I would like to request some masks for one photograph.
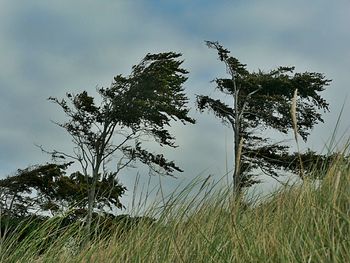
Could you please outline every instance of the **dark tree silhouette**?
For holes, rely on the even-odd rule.
[[[66,174],[66,170],[71,163],[61,164],[61,165],[49,163],[48,164],[31,166],[23,170],[19,169],[15,175],[0,180],[0,196],[1,214],[10,216],[12,218],[23,218],[33,215],[50,213],[52,216],[57,215],[62,215],[69,209],[69,216],[78,218],[86,214],[87,206],[88,202],[86,192],[89,186],[89,182],[86,182],[84,176],[79,172],[72,173],[69,177]],[[123,207],[120,201],[120,197],[124,194],[126,188],[122,186],[111,173],[97,182],[97,189],[99,189],[99,194],[96,200],[96,205],[101,211],[112,214],[114,209]]]
[[[175,147],[175,137],[169,133],[168,129],[172,121],[180,121],[184,124],[196,122],[188,116],[189,110],[187,104],[188,100],[184,92],[183,85],[187,78],[187,71],[180,66],[184,62],[179,59],[181,54],[168,52],[157,54],[147,54],[139,64],[132,67],[132,73],[128,76],[117,75],[109,88],[98,88],[101,102],[97,105],[94,98],[84,91],[77,95],[67,94],[67,99],[50,98],[54,103],[58,104],[69,118],[67,122],[58,124],[69,133],[74,144],[74,150],[71,154],[55,150],[51,153],[54,158],[67,158],[79,162],[84,176],[89,186],[87,190],[88,202],[87,229],[90,229],[92,215],[98,193],[96,192],[98,181],[104,178],[107,161],[118,159],[118,163],[113,170],[113,176],[116,177],[122,169],[129,166],[136,160],[140,161],[158,172],[167,175],[172,175],[176,171],[182,171],[173,161],[169,161],[161,154],[153,154],[142,147],[142,140],[154,139],[159,145],[164,146]]]
[[[216,78],[215,82],[218,90],[232,98],[232,105],[228,105],[223,101],[202,95],[197,96],[197,105],[200,111],[210,110],[225,123],[232,127],[234,135],[234,146],[235,166],[233,176],[236,193],[240,193],[243,187],[249,186],[257,182],[252,171],[258,169],[267,174],[274,177],[278,176],[276,169],[285,169],[295,171],[296,154],[289,154],[289,146],[278,143],[272,143],[268,138],[264,138],[260,132],[267,129],[271,129],[286,134],[293,129],[290,111],[292,101],[295,90],[298,90],[296,117],[298,125],[298,133],[305,142],[316,123],[323,122],[321,113],[329,110],[327,101],[319,95],[330,82],[323,74],[310,72],[300,73],[294,73],[294,67],[280,67],[269,72],[249,72],[244,65],[236,58],[229,55],[230,52],[217,42],[206,41],[207,46],[216,50],[219,58],[225,65],[229,78]],[[309,155],[301,155],[307,157]]]

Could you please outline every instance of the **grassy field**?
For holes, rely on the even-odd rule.
[[[0,242],[0,262],[7,262],[319,262],[350,262],[350,168],[348,163],[338,161],[326,170],[320,172],[325,178],[317,188],[314,183],[306,181],[302,184],[284,188],[270,196],[264,202],[239,203],[231,199],[232,188],[217,190],[202,186],[197,196],[188,195],[194,184],[175,194],[164,204],[156,204],[147,210],[146,216],[158,218],[156,222],[143,221],[129,231],[122,231],[120,225],[108,225],[109,229],[114,229],[107,235],[96,235],[86,247],[77,245],[84,236],[83,231],[78,224],[70,226],[61,233],[59,237],[52,238],[58,230],[60,218],[54,218],[32,232],[28,237],[18,242],[18,234]]]

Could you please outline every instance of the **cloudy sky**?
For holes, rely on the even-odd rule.
[[[19,168],[51,161],[34,144],[41,144],[48,148],[68,150],[73,146],[65,133],[53,124],[50,120],[61,121],[65,118],[57,107],[46,100],[49,96],[63,97],[66,92],[78,92],[86,90],[94,95],[96,87],[109,86],[115,74],[129,74],[131,66],[138,63],[146,53],[169,51],[181,52],[185,61],[183,66],[191,72],[185,86],[190,99],[191,115],[198,120],[196,125],[173,125],[172,130],[180,147],[174,150],[158,149],[175,161],[185,170],[178,179],[162,178],[165,191],[171,191],[180,183],[199,175],[219,178],[232,168],[231,130],[223,127],[219,121],[209,114],[200,115],[195,109],[194,102],[195,94],[215,94],[210,79],[225,75],[225,69],[216,58],[216,53],[205,46],[204,40],[219,41],[252,70],[269,70],[281,65],[290,66],[295,65],[297,71],[312,71],[321,72],[334,81],[323,95],[329,101],[331,112],[325,115],[325,123],[317,126],[305,147],[321,150],[330,137],[343,104],[345,108],[338,134],[338,138],[344,133],[347,138],[350,122],[346,115],[350,110],[349,94],[350,44],[350,2],[346,0],[329,1],[323,0],[295,1],[268,0],[264,1],[223,0],[217,1],[199,0],[185,1],[124,0],[28,1],[0,0],[0,177],[12,174]],[[137,168],[121,176],[121,181],[131,190],[137,172]],[[273,185],[273,181],[265,179],[264,188]],[[147,179],[147,172],[141,169],[142,178]]]

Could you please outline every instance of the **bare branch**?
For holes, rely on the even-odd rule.
[[[35,144],[35,146],[36,146],[41,149],[41,151],[52,156],[55,160],[57,158],[61,159],[70,158],[74,160],[79,161],[79,158],[75,156],[59,151],[56,150],[50,151],[45,150],[42,145]]]
[[[253,95],[262,89],[261,85],[259,85],[259,88],[255,90],[248,94],[242,107],[241,111],[239,115],[239,119],[242,119],[242,117],[244,113],[248,103],[247,101],[251,98],[252,94]]]

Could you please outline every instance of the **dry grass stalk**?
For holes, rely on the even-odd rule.
[[[297,121],[296,114],[297,98],[297,94],[298,90],[297,88],[294,92],[294,95],[292,99],[291,110],[291,114],[293,127],[295,139],[295,140],[298,144],[298,136]]]
[[[300,166],[300,176],[303,180],[304,176],[304,172],[299,145],[298,138],[298,134],[297,119],[296,115],[297,103],[298,89],[295,89],[292,101],[291,108],[292,126],[293,124],[294,135],[297,146],[299,160]]]

